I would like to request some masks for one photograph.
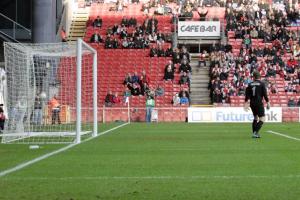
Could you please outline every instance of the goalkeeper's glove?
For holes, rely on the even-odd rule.
[[[267,102],[267,110],[271,109],[270,108],[270,102]]]
[[[248,102],[246,102],[244,106],[244,111],[247,112],[249,111],[249,106],[250,106]]]

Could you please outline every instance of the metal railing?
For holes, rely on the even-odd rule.
[[[30,30],[18,23],[11,19],[5,15],[1,13],[0,14],[0,21],[2,21],[2,25],[0,27],[0,34],[2,34],[10,39],[14,41],[25,40],[30,40],[31,38],[31,30]]]

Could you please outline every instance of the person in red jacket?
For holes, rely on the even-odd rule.
[[[298,66],[298,62],[295,60],[293,56],[292,55],[288,61],[287,60],[286,70],[287,72],[292,74],[293,72],[294,74],[295,67]]]
[[[120,96],[119,98],[117,91],[114,96],[113,95],[112,100],[113,104],[120,104],[121,102]]]
[[[145,69],[144,71],[143,69],[142,74],[140,77],[140,86],[142,87],[144,84],[145,83],[148,85],[150,85],[150,79],[148,75],[146,75]]]

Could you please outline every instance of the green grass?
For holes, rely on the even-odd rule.
[[[135,123],[126,126],[90,141],[81,144],[64,152],[16,172],[0,178],[0,199],[58,199],[62,200],[123,199],[260,199],[300,199],[300,142],[267,133],[267,129],[287,134],[294,137],[300,138],[299,123],[289,124],[266,124],[261,132],[262,139],[250,139],[250,124],[202,124],[168,123],[151,124]],[[60,145],[44,145],[42,149],[29,150],[27,145],[0,145],[0,171],[14,166],[20,163],[61,147]]]

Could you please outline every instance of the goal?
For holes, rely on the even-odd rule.
[[[78,39],[77,43],[34,44],[8,43],[4,44],[5,65],[7,76],[7,84],[5,100],[5,105],[7,109],[7,118],[2,136],[2,143],[75,143],[80,143],[82,139],[95,136],[97,135],[97,52],[82,40]]]

